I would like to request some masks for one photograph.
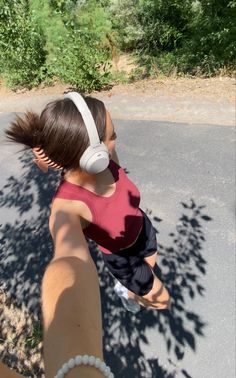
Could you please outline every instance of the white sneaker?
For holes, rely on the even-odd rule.
[[[136,312],[140,311],[140,306],[136,301],[131,298],[128,297],[128,289],[122,285],[118,280],[114,287],[114,289],[115,293],[119,296],[121,300],[123,305],[126,309],[127,310],[133,313],[138,313]]]

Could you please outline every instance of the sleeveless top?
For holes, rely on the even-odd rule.
[[[76,184],[71,183],[62,178],[61,182],[55,194],[54,199],[59,198],[73,200],[78,200],[84,202],[90,210],[92,215],[92,221],[83,231],[84,235],[97,243],[100,250],[105,253],[114,253],[131,245],[136,241],[143,224],[143,216],[139,207],[140,201],[140,194],[137,188],[127,176],[124,170],[111,159],[108,167],[114,177],[115,185],[115,191],[108,197],[101,196]]]

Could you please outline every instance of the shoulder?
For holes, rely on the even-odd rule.
[[[80,220],[80,213],[76,208],[72,206],[72,204],[70,200],[58,199],[56,198],[53,202],[52,204],[50,216],[49,221],[49,226],[51,233],[53,233],[52,231],[59,219],[60,217],[60,223],[74,223],[78,222],[78,225],[81,225]]]
[[[85,261],[89,261],[89,251],[86,239],[83,232],[82,225],[81,217],[75,212],[77,211],[72,211],[72,207],[67,205],[64,201],[59,204],[55,203],[52,210],[49,222],[49,226],[54,245],[54,259],[63,257],[76,256]]]
[[[63,216],[65,222],[73,224],[77,224],[82,229],[86,227],[88,222],[92,216],[90,211],[88,207],[84,202],[80,201],[76,201],[58,198],[55,198],[52,204],[51,208],[51,212],[49,220],[49,226],[51,234],[56,221],[58,218],[58,214],[64,214]],[[62,215],[60,216],[62,219]]]
[[[51,210],[51,215],[49,216],[53,216],[56,212],[60,211],[64,211],[69,214],[73,215],[77,215],[79,217],[83,217],[83,212],[84,214],[83,207],[83,203],[80,201],[73,200],[60,198],[55,198],[52,203]]]

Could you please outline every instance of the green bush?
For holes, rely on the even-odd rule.
[[[105,22],[106,18],[102,8],[97,6],[88,6],[91,2],[79,2],[67,0],[62,1],[50,0],[42,5],[40,0],[32,0],[32,5],[34,13],[38,15],[38,22],[45,32],[47,40],[47,59],[45,64],[46,80],[58,79],[64,83],[72,85],[81,91],[85,92],[100,89],[109,84],[110,80],[109,67],[108,63],[110,55],[106,39],[106,34],[109,30],[109,21]]]
[[[76,87],[82,91],[89,91],[102,88],[110,82],[109,66],[110,48],[106,35],[109,31],[109,20],[105,23],[105,15],[102,7],[90,7],[95,11],[88,13],[84,4],[79,6],[77,1],[46,1],[42,3],[40,0],[0,0],[0,73],[10,87],[24,86],[31,87],[37,85],[43,80],[50,84],[56,79]]]
[[[168,75],[175,73],[210,76],[218,73],[223,69],[229,72],[235,70],[236,56],[236,0],[154,0],[112,0],[109,9],[111,14],[113,28],[118,36],[117,40],[122,50],[135,51],[140,65],[145,68],[143,76],[163,74]]]
[[[46,61],[45,38],[41,28],[37,25],[30,9],[29,2],[26,0],[2,0],[0,3],[0,57],[1,75],[6,81],[7,85],[12,86],[31,86],[37,84],[40,80],[42,67]]]
[[[192,0],[154,0],[142,0],[138,18],[143,30],[143,38],[139,42],[138,47],[147,54],[157,56],[162,52],[169,52],[181,47],[190,34],[190,25],[193,18]]]
[[[57,47],[57,54],[51,57],[50,63],[48,63],[48,68],[51,73],[65,83],[72,85],[82,92],[87,92],[101,88],[109,84],[109,71],[105,70],[106,65],[105,64],[107,57],[101,50],[96,49],[96,47],[85,41],[85,37],[81,37],[78,31],[69,31],[60,39],[60,43]],[[104,70],[101,68],[104,63]]]
[[[137,49],[138,43],[142,40],[144,32],[143,33],[143,28],[139,21],[139,15],[141,11],[140,5],[140,1],[134,0],[111,0],[107,8],[108,13],[109,11],[111,21],[114,38],[118,48],[123,51],[131,51]]]
[[[179,73],[211,76],[223,70],[234,70],[236,58],[236,23],[236,0],[91,0],[0,0],[0,74],[10,86],[34,86],[43,81],[49,83],[58,80],[74,86],[84,92],[103,88],[113,80],[110,73],[111,59],[117,61],[120,51],[135,53],[140,65],[132,75],[131,80],[148,76],[167,75]]]
[[[231,68],[235,67],[236,59],[236,46],[235,42],[236,38],[236,1],[222,0],[199,0],[199,14],[193,24],[193,31],[191,39],[189,39],[184,47],[183,52],[189,70],[194,73],[197,70],[208,76],[217,73],[223,68]]]

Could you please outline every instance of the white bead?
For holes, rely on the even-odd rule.
[[[100,365],[100,368],[99,368],[101,372],[105,372],[106,366],[106,365],[103,361]]]
[[[68,373],[68,372],[70,369],[67,363],[66,363],[62,366],[61,370],[64,374]]]
[[[75,362],[77,366],[80,365],[81,365],[82,361],[82,356],[81,355],[77,355],[75,358]]]
[[[75,367],[75,362],[73,358],[69,360],[68,362],[68,366],[71,370],[72,369]]]
[[[105,378],[106,377],[108,377],[109,378],[111,371],[109,367],[107,365],[106,368],[104,371]]]
[[[86,365],[94,366],[100,370],[104,375],[106,377],[110,378],[114,378],[114,374],[112,373],[110,369],[100,358],[96,358],[95,356],[82,355],[78,355],[74,358],[71,358],[68,362],[63,364],[62,368],[58,370],[57,374],[53,377],[56,378],[64,378],[67,373],[76,366],[83,364]]]
[[[92,366],[94,365],[95,361],[95,357],[93,356],[89,356],[88,364]]]
[[[88,355],[84,355],[83,357],[82,355],[82,363],[86,365],[88,364],[89,356]]]
[[[102,361],[98,358],[96,358],[95,361],[95,365],[94,366],[98,368],[100,368],[101,363]]]
[[[60,369],[57,374],[56,377],[57,378],[63,378],[64,376],[64,374],[61,369]]]

